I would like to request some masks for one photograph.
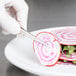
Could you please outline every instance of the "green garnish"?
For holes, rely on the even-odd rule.
[[[64,46],[62,52],[66,57],[70,57],[69,52],[68,46]]]
[[[65,45],[64,47],[63,45],[62,53],[67,57],[71,57],[71,56],[74,52],[75,49],[76,51],[76,47],[72,45]]]
[[[63,50],[69,50],[68,46],[67,45],[63,47]]]
[[[75,64],[76,64],[76,61],[71,61]]]
[[[76,55],[76,45],[62,45],[62,49],[61,53],[65,56],[69,58],[70,58],[74,55]],[[76,59],[75,61],[71,61],[73,64],[76,64]],[[63,60],[64,63],[65,61],[65,63],[70,61],[67,60]]]
[[[67,62],[65,59],[64,62]]]
[[[70,57],[69,53],[68,55],[65,56],[69,58],[70,58]]]
[[[68,48],[69,50],[69,54],[73,54],[75,49],[76,49],[75,46],[70,46],[69,44]]]

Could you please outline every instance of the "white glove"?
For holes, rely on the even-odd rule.
[[[27,31],[27,19],[28,11],[28,7],[27,3],[23,0],[0,0],[0,25],[3,29],[3,33],[6,34],[10,34],[8,33],[14,34],[18,34],[20,31],[20,26],[24,27]],[[12,18],[12,16],[13,16],[13,17]]]

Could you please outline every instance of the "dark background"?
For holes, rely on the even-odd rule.
[[[29,7],[28,22],[28,30],[29,32],[40,29],[48,28],[52,27],[67,26],[73,26],[71,25],[75,26],[76,24],[76,0],[26,0],[27,4],[28,2]],[[13,65],[8,61],[7,60],[4,55],[4,49],[8,42],[12,40],[12,39],[16,37],[12,35],[4,36],[6,35],[3,35],[0,31],[0,76],[36,76],[32,74],[24,71],[18,68]],[[0,29],[1,31],[1,27]]]

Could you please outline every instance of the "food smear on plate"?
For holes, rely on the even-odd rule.
[[[33,45],[35,53],[36,53],[37,57],[42,65],[48,66],[52,66],[56,64],[58,61],[60,57],[60,53],[61,47],[59,43],[55,38],[56,37],[52,36],[54,35],[48,32],[41,32],[39,33],[38,33],[36,37],[38,38],[48,45],[49,47],[46,46],[36,41],[34,41]]]
[[[41,32],[36,35],[37,39],[38,38],[48,45],[50,47],[47,47],[44,45],[36,41],[33,42],[33,44],[34,50],[38,59],[42,65],[49,66],[54,66],[56,64],[66,64],[64,65],[72,64],[76,64],[76,29],[74,28],[64,28],[62,29],[57,29],[52,31],[54,32],[49,33],[51,32]]]

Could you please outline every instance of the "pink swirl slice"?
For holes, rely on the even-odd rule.
[[[60,59],[63,60],[72,61],[76,61],[76,55],[73,55],[69,57],[64,56],[66,55],[61,54]]]
[[[76,45],[76,28],[64,28],[66,29],[55,30],[53,33],[56,38],[61,44],[68,45]]]
[[[47,47],[36,41],[34,41],[33,46],[34,47],[34,50],[36,54],[38,59],[38,58],[41,64],[46,66],[52,66],[56,64],[60,56],[60,50],[61,50],[61,48],[59,42],[55,39],[55,37],[50,33],[49,32],[41,32],[37,34],[37,36],[36,37],[45,42],[44,43],[46,43],[49,47]],[[50,48],[49,48],[50,47]]]

